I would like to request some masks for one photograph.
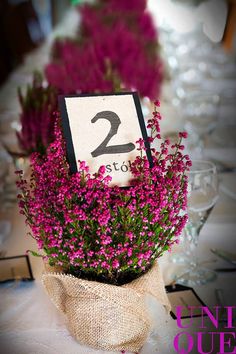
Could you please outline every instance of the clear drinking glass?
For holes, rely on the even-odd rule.
[[[193,91],[191,95],[189,95],[183,103],[183,108],[182,112],[186,120],[186,126],[188,122],[199,136],[202,139],[206,134],[210,133],[217,123],[217,115],[219,107],[220,97],[216,94],[212,92],[205,91]]]
[[[216,167],[212,162],[200,160],[194,160],[188,175],[188,213],[189,219],[184,231],[185,235],[184,248],[186,251],[186,267],[188,271],[180,277],[178,277],[178,283],[189,286],[201,285],[213,280],[216,278],[216,273],[213,271],[202,267],[198,264],[198,260],[196,254],[196,249],[198,245],[198,241],[200,232],[215,204],[218,198],[218,180]]]

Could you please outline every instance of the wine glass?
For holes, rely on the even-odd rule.
[[[184,247],[186,251],[187,259],[186,267],[188,267],[186,273],[179,277],[178,278],[178,283],[189,286],[201,285],[213,280],[216,278],[216,273],[213,271],[202,267],[198,264],[198,260],[196,254],[196,249],[198,245],[198,241],[200,232],[215,204],[218,198],[218,179],[216,167],[214,164],[208,161],[198,160],[194,160],[189,172],[187,172],[188,176],[188,215],[189,219],[184,231],[185,238],[184,243]]]

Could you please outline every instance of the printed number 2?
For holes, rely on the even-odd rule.
[[[135,145],[133,143],[129,143],[120,145],[113,145],[107,146],[107,145],[112,137],[117,134],[118,128],[121,123],[120,119],[117,114],[111,111],[103,111],[96,114],[96,116],[90,121],[93,123],[100,119],[105,119],[109,121],[111,125],[111,126],[110,130],[108,134],[101,144],[92,152],[91,153],[92,157],[96,157],[105,154],[127,153],[130,152],[135,149]]]

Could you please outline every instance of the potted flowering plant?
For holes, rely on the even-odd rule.
[[[70,330],[79,341],[97,348],[112,350],[124,350],[137,351],[146,340],[150,325],[144,302],[145,293],[151,293],[168,308],[168,301],[164,290],[164,286],[156,260],[176,242],[186,222],[186,204],[187,182],[185,172],[191,164],[188,156],[183,154],[182,138],[186,138],[186,133],[180,133],[179,142],[171,146],[168,139],[161,143],[159,152],[153,146],[155,140],[161,139],[159,124],[161,117],[157,109],[160,102],[156,101],[152,118],[147,122],[151,132],[150,140],[153,163],[151,168],[145,153],[145,143],[141,138],[137,143],[137,158],[131,163],[132,178],[129,188],[109,187],[111,177],[106,174],[105,166],[101,166],[97,173],[91,175],[85,161],[80,161],[80,167],[77,173],[71,174],[65,152],[65,144],[59,122],[56,126],[55,141],[48,147],[46,155],[33,154],[32,159],[32,174],[30,184],[21,177],[18,183],[21,193],[19,197],[19,206],[43,255],[54,271],[44,274],[43,281],[47,291],[58,308],[68,316]]]
[[[47,84],[43,85],[43,78],[41,73],[36,71],[33,75],[33,80],[32,85],[28,85],[25,96],[20,88],[18,90],[18,96],[21,108],[20,117],[21,129],[17,134],[19,145],[26,156],[28,156],[33,152],[37,152],[44,154],[48,146],[54,139],[54,128],[55,118],[53,114],[57,107],[57,93],[55,88]]]
[[[76,38],[59,38],[53,44],[51,60],[45,68],[45,75],[49,83],[56,87],[62,93],[68,94],[94,92],[108,92],[125,90],[129,91],[135,88],[141,97],[147,97],[152,100],[159,95],[163,74],[163,66],[158,53],[158,45],[157,32],[151,16],[146,7],[146,0],[128,1],[124,0],[116,1],[100,1],[93,3],[80,5],[78,9],[80,16],[80,26]]]

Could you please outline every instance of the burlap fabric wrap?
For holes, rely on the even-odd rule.
[[[126,350],[132,352],[137,352],[143,345],[147,339],[151,326],[151,321],[145,303],[145,294],[152,294],[169,312],[170,306],[165,290],[163,279],[157,262],[147,274],[123,286],[115,286],[93,281],[82,280],[73,276],[62,274],[64,273],[47,272],[43,274],[42,281],[49,296],[59,310],[61,310],[67,317],[69,330],[80,343],[99,349],[108,350]]]

